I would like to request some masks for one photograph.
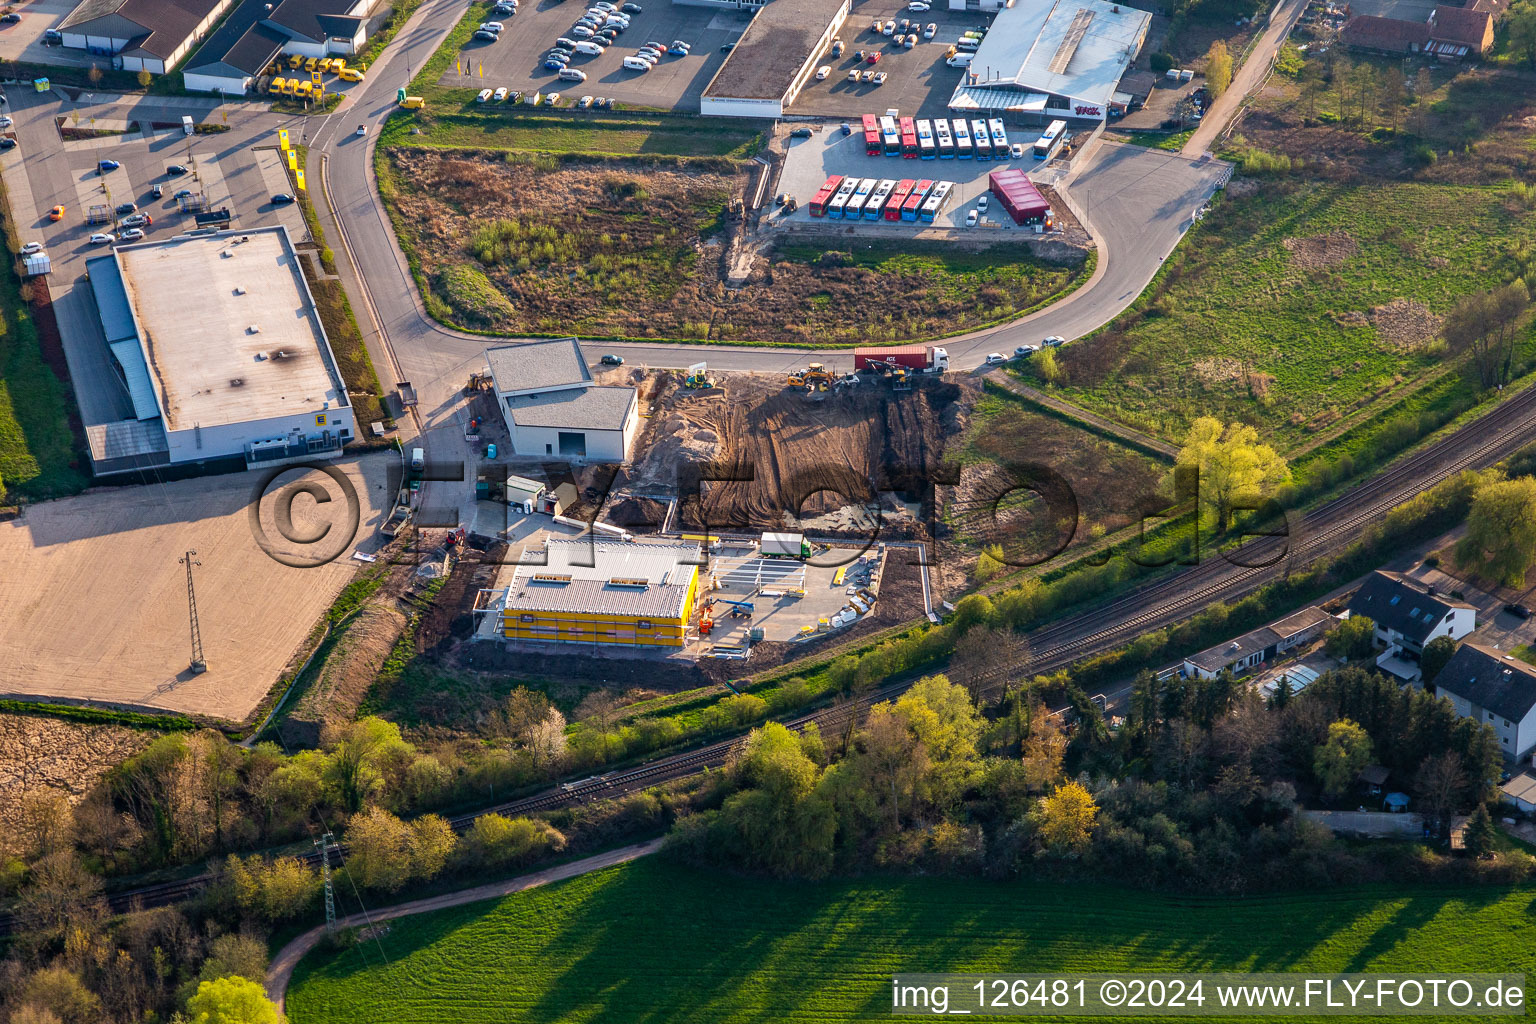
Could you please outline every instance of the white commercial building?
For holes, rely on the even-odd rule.
[[[231,4],[231,0],[82,0],[59,26],[63,46],[112,57],[112,67],[132,72],[146,71],[162,75],[175,66],[210,29]]]
[[[827,52],[851,10],[850,0],[771,0],[757,12],[729,56],[705,88],[700,99],[700,113],[706,115],[764,118],[781,118],[814,73],[819,57]]]
[[[87,270],[115,368],[121,375],[133,407],[134,419],[87,428],[93,459],[127,469],[243,458],[248,468],[336,456],[356,435],[356,421],[347,392],[287,231],[276,227],[187,236],[114,248],[112,255],[89,260]]]
[[[1113,104],[1120,80],[1140,52],[1151,23],[1151,13],[1102,0],[1030,0],[999,10],[949,102],[950,109],[966,114],[1009,115],[1026,122],[1044,124],[1055,119],[1082,122],[1103,122]]]
[[[574,338],[488,349],[487,364],[516,455],[585,462],[625,462],[638,427],[638,398],[633,387],[596,386]]]

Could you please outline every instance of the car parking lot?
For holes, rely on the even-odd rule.
[[[469,41],[461,52],[457,70],[451,65],[439,82],[448,87],[507,88],[510,93],[561,92],[564,106],[582,95],[611,97],[626,105],[697,113],[700,94],[727,57],[721,48],[737,40],[750,20],[747,15],[671,4],[670,0],[642,0],[642,12],[630,16],[630,26],[600,56],[574,54],[568,66],[588,74],[585,82],[560,81],[557,71],[543,67],[545,57],[561,37],[570,37],[570,30],[586,8],[578,3],[560,3],[549,0],[524,0],[516,15],[499,19],[505,27],[496,42]],[[689,42],[692,51],[685,56],[666,55],[647,73],[623,69],[621,61],[649,41],[668,46],[676,39]]]
[[[44,45],[46,30],[58,27],[76,6],[75,0],[32,0],[24,5],[12,9],[21,19],[13,23],[0,23],[0,59],[79,67],[98,64],[104,67],[110,67],[110,58],[93,55],[82,49],[66,49],[60,45]]]
[[[868,156],[859,123],[850,121],[851,133],[844,136],[840,125],[827,125],[814,132],[810,138],[789,138],[777,191],[795,197],[799,208],[788,214],[779,206],[768,223],[794,231],[820,230],[846,232],[853,226],[851,221],[810,217],[809,207],[811,199],[829,176],[836,175],[883,179],[924,179],[952,181],[956,187],[946,208],[931,224],[881,221],[861,221],[860,233],[905,238],[922,231],[957,229],[969,233],[990,230],[1035,235],[1034,227],[1020,227],[999,207],[995,197],[989,197],[987,208],[979,214],[977,226],[966,227],[966,215],[988,191],[988,172],[1012,166],[1031,173],[1045,167],[1027,152],[1023,159],[1002,161],[905,159],[899,156]],[[1009,142],[1023,141],[1027,132],[1009,128]]]
[[[817,65],[831,67],[827,79],[809,81],[789,111],[794,114],[848,117],[895,108],[906,114],[928,117],[947,114],[947,103],[965,70],[945,64],[945,51],[968,29],[985,29],[990,19],[977,11],[950,11],[936,7],[926,12],[910,12],[897,0],[866,0],[855,5],[840,35],[846,46],[841,58],[824,54]],[[910,50],[895,42],[896,34],[889,37],[870,31],[874,20],[899,22],[904,18],[916,21],[918,40]],[[848,82],[847,75],[854,68],[887,73],[887,80],[881,85]],[[880,59],[874,65],[856,58],[860,51],[880,53]],[[937,32],[932,40],[922,39],[924,26],[934,23]]]

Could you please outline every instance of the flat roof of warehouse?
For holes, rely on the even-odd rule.
[[[286,229],[278,226],[175,238],[118,247],[115,256],[149,376],[168,431],[273,418],[347,407],[349,401]]]
[[[608,541],[578,538],[547,541],[543,564],[533,564],[540,557],[534,552],[526,552],[507,590],[505,611],[573,612],[679,618],[702,558],[698,543],[661,543]]]
[[[610,430],[622,429],[637,398],[634,388],[609,386],[595,386],[586,388],[507,397],[506,403],[514,422],[520,427],[579,428]]]
[[[778,100],[786,94],[795,76],[810,58],[825,29],[846,0],[770,0],[756,14],[724,63],[704,91],[703,97]]]
[[[1104,0],[1056,0],[1052,2],[1019,3],[998,11],[957,91],[998,88],[1050,94],[1108,103],[1144,38],[1151,21],[1150,13]]]

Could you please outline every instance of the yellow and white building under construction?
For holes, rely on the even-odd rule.
[[[500,633],[505,639],[571,643],[683,647],[704,560],[698,543],[626,541],[587,538],[549,539],[542,555],[536,549],[525,552],[502,598]]]

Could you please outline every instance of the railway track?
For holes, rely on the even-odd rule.
[[[1052,672],[1084,657],[1113,648],[1142,633],[1182,619],[1215,601],[1240,598],[1285,573],[1289,567],[1304,565],[1414,495],[1457,472],[1488,466],[1536,438],[1536,388],[1530,388],[1435,444],[1398,461],[1381,474],[1303,516],[1293,540],[1261,539],[1241,548],[1248,565],[1239,567],[1224,559],[1208,561],[1168,576],[1100,606],[1028,633],[1032,672]],[[736,737],[519,798],[448,819],[453,830],[463,833],[485,814],[526,814],[629,793],[724,765],[743,737]],[[109,895],[106,902],[113,914],[167,905],[187,899],[211,883],[213,874],[141,887]],[[900,696],[916,677],[888,683],[861,697],[788,720],[785,725],[798,731],[813,723],[824,729],[840,728],[875,704]],[[994,691],[1017,672],[1000,672],[983,687]],[[0,935],[10,934],[14,920],[0,917]],[[318,852],[301,858],[311,865],[319,865]],[[333,848],[333,858],[341,856],[345,848]]]

